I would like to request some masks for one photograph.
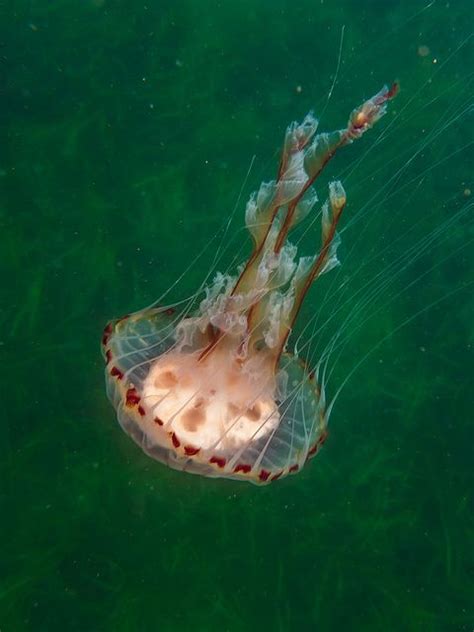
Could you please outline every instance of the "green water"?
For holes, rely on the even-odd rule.
[[[0,7],[1,98],[0,211],[2,406],[0,433],[0,632],[121,631],[472,631],[474,627],[474,569],[472,380],[472,171],[472,74],[471,3],[323,0],[127,2],[123,0],[16,0]],[[250,192],[275,173],[278,149],[286,124],[311,108],[323,114],[322,129],[343,126],[351,109],[397,77],[403,90],[376,129],[334,161],[329,176],[342,176],[348,196],[340,268],[331,291],[344,282],[350,296],[368,291],[381,269],[390,283],[353,323],[331,379],[332,393],[367,351],[374,350],[345,386],[333,410],[326,447],[301,473],[263,488],[174,472],[147,458],[120,429],[105,395],[99,339],[106,320],[150,304],[173,283],[229,216],[243,189],[220,266],[226,269],[243,242],[243,207]],[[213,262],[216,240],[168,296],[174,301],[194,293]],[[302,312],[300,327],[319,309],[324,295],[315,288]],[[302,251],[308,255],[318,247],[318,228],[306,235]],[[445,225],[420,259],[415,256],[422,239]],[[397,258],[412,248],[408,266],[395,275]],[[340,327],[351,305],[332,324]],[[317,189],[324,200],[326,179]],[[332,312],[328,301],[321,318]]]

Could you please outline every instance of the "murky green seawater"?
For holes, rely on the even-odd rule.
[[[470,3],[283,0],[140,2],[85,0],[46,2],[18,0],[0,8],[2,70],[6,73],[0,98],[2,129],[0,231],[3,413],[0,428],[0,632],[204,631],[472,631],[474,627],[473,423],[472,302],[472,112],[473,47]],[[227,267],[242,244],[243,206],[250,192],[275,173],[278,149],[286,124],[314,107],[324,129],[345,125],[350,110],[396,77],[403,90],[377,128],[334,160],[329,176],[342,176],[348,197],[339,273],[308,299],[300,324],[320,308],[325,294],[343,284],[348,296],[366,296],[381,269],[389,285],[355,322],[330,384],[333,392],[359,359],[385,337],[346,385],[333,411],[327,446],[302,473],[264,488],[221,480],[209,480],[172,471],[148,459],[120,429],[105,395],[99,341],[106,320],[149,304],[171,285],[231,213],[242,186],[244,191],[228,239],[234,235],[220,267]],[[174,301],[195,291],[213,261],[214,245],[204,253],[169,296]],[[416,256],[426,234],[445,226],[425,254],[395,277],[393,273]],[[303,252],[311,253],[319,242],[319,230],[306,234]],[[328,100],[341,49],[338,77]],[[325,197],[326,178],[317,190]],[[320,318],[332,313],[329,301]]]

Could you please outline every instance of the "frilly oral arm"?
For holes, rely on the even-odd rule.
[[[359,138],[385,114],[387,102],[396,96],[400,86],[395,82],[389,89],[386,85],[375,95],[353,111],[350,116],[347,127],[343,130],[315,135],[318,122],[310,112],[300,125],[294,122],[287,128],[276,181],[262,184],[257,195],[252,196],[247,206],[246,215],[246,224],[254,239],[254,250],[247,264],[234,287],[232,294],[248,291],[252,286],[261,256],[280,208],[287,206],[284,218],[276,239],[272,245],[276,254],[280,251],[291,229],[302,214],[298,213],[306,193],[311,196],[314,205],[315,193],[309,189],[339,148],[351,143]]]

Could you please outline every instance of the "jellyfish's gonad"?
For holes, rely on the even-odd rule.
[[[385,113],[386,103],[398,92],[396,83],[391,89],[384,88],[352,113],[346,129],[316,135],[317,120],[309,113],[301,124],[293,123],[287,129],[276,180],[262,184],[258,192],[251,196],[246,208],[246,224],[254,243],[253,252],[238,277],[219,274],[205,292],[205,298],[194,313],[180,313],[173,308],[149,308],[108,323],[103,337],[108,395],[117,411],[119,422],[147,454],[173,468],[207,476],[232,478],[264,484],[298,471],[318,450],[327,436],[327,410],[323,385],[318,383],[318,374],[286,348],[288,337],[308,288],[317,278],[337,265],[338,234],[336,230],[345,204],[345,194],[340,181],[329,184],[329,200],[321,209],[321,246],[318,255],[297,258],[297,248],[287,240],[289,231],[312,211],[317,199],[313,183],[339,148],[357,139]]]

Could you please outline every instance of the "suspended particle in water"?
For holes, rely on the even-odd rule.
[[[417,51],[419,56],[422,57],[426,57],[430,54],[430,50],[428,46],[424,45],[419,45]]]

